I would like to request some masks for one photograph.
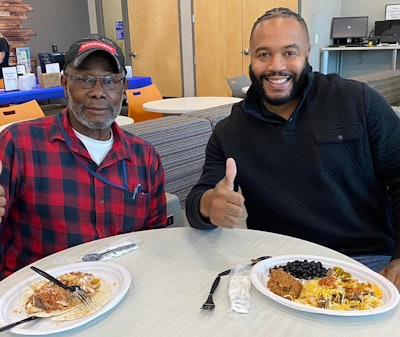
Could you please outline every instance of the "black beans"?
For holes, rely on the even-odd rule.
[[[274,266],[273,269],[282,268],[286,272],[299,279],[310,280],[310,279],[326,277],[328,270],[322,266],[321,262],[310,261],[304,260],[302,261],[296,260],[292,262],[288,262],[286,265],[280,266]]]

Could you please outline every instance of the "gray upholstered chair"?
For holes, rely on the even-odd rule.
[[[250,85],[251,83],[250,79],[245,75],[243,73],[243,75],[236,77],[230,78],[226,78],[226,80],[232,91],[232,96],[235,97],[242,97],[242,99],[245,95],[246,94],[242,92],[242,88]]]

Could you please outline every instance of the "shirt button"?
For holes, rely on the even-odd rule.
[[[99,202],[100,204],[104,204],[104,200],[102,198]]]
[[[338,135],[338,140],[343,140],[344,139],[343,135]]]

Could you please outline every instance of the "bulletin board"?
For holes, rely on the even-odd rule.
[[[400,19],[400,4],[389,4],[385,6],[385,20],[396,20]]]

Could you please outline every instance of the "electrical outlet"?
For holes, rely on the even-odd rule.
[[[318,34],[315,34],[314,39],[314,43],[317,44],[318,44],[319,37]]]

